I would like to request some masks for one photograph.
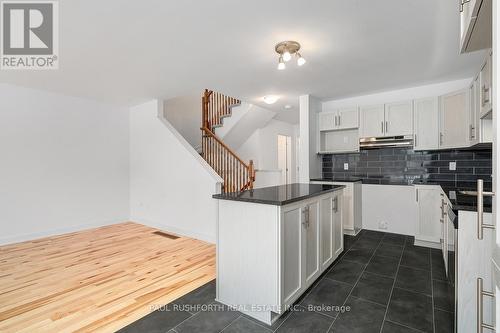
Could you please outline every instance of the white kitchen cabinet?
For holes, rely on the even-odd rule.
[[[305,284],[309,285],[321,274],[320,263],[320,224],[319,217],[320,201],[315,201],[308,204],[303,208],[304,220],[305,224],[303,224],[303,234],[305,246],[304,257],[305,255]]]
[[[447,94],[440,97],[440,120],[439,124],[440,128],[440,133],[439,146],[441,149],[450,148],[454,148],[469,147],[469,110],[470,106],[468,89],[464,89],[459,91]]]
[[[349,129],[354,129],[359,127],[359,116],[358,107],[352,108],[346,108],[333,111],[321,112],[318,116],[319,127],[320,131],[342,130]]]
[[[351,235],[353,236],[357,235],[362,228],[362,185],[361,181],[357,182],[328,181],[327,181],[311,181],[311,184],[340,185],[345,186],[342,198],[342,218],[343,234]]]
[[[413,108],[412,101],[404,101],[393,103],[385,104],[385,129],[384,136],[396,136],[413,135]]]
[[[460,12],[460,22],[461,26],[460,33],[460,47],[461,53],[476,51],[482,49],[490,48],[492,44],[492,0],[460,0],[458,8]]]
[[[364,106],[360,107],[361,129],[361,137],[383,137],[385,134],[385,114],[384,105],[382,104],[380,105]]]
[[[302,256],[303,252],[302,249],[303,245],[302,228],[303,218],[302,207],[298,206],[288,210],[283,213],[283,220],[287,222],[282,224],[282,236],[283,240],[282,245],[282,270],[283,274],[282,291],[282,297],[284,302],[288,302],[296,296],[301,290],[303,286],[302,270],[302,264],[303,260]]]
[[[477,300],[482,298],[483,312],[483,322],[490,325],[494,324],[495,307],[493,298],[487,296],[478,297],[478,278],[482,279],[483,285],[483,291],[495,293],[493,278],[491,259],[493,257],[494,241],[494,235],[495,231],[490,229],[484,229],[483,240],[478,239],[477,234],[477,212],[458,211],[458,241],[456,245],[458,249],[456,253],[457,257],[457,277],[456,275],[457,293],[456,297],[457,303],[457,333],[462,333],[477,332]],[[484,223],[490,225],[494,222],[491,213],[483,213]],[[485,329],[484,332],[489,331]]]
[[[439,148],[439,103],[437,97],[426,98],[418,99],[413,101],[414,107],[414,150],[433,150]]]
[[[479,90],[480,90],[479,96],[480,112],[480,118],[484,118],[492,109],[492,58],[490,53],[482,67],[479,76],[480,86]]]
[[[415,233],[415,244],[428,246],[430,244],[424,244],[429,242],[434,243],[435,247],[440,246],[442,235],[441,210],[441,192],[440,188],[432,186],[415,186],[417,207],[417,223]]]
[[[318,153],[334,153],[359,152],[359,134],[358,129],[353,129],[349,130],[345,130],[321,131],[317,134],[319,135],[318,142]]]
[[[343,213],[342,205],[343,197],[342,192],[338,192],[333,196],[332,201],[333,205],[332,210],[332,218],[334,227],[333,232],[334,258],[337,258],[342,252],[344,248],[343,239],[344,241],[343,234],[343,216],[342,211]]]

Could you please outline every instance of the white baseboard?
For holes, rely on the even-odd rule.
[[[441,249],[441,244],[439,243],[427,241],[415,239],[414,244],[416,246],[429,247],[427,248]]]
[[[211,235],[200,233],[194,232],[190,230],[186,230],[182,229],[172,226],[157,222],[141,218],[135,217],[131,217],[130,221],[138,223],[167,232],[169,232],[183,236],[200,240],[210,243],[215,244],[216,242],[216,238],[215,234]]]
[[[72,226],[57,228],[52,229],[41,232],[16,235],[4,237],[0,237],[0,245],[8,245],[23,242],[29,241],[41,238],[60,235],[68,233],[110,225],[120,223],[126,222],[130,219],[126,218],[121,219],[93,222]]]

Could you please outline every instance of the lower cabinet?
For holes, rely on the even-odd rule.
[[[330,195],[321,197],[315,200],[288,206],[283,210],[281,222],[282,238],[281,254],[282,272],[282,305],[287,306],[292,304],[333,262],[343,250],[342,215],[342,191],[336,191]]]

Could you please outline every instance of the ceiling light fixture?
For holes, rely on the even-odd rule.
[[[264,96],[263,99],[266,104],[274,104],[279,98],[278,96],[272,95],[266,95],[268,96]]]
[[[287,105],[284,106],[284,109],[288,110],[292,109],[292,105],[287,104]]]
[[[299,43],[295,41],[284,41],[279,43],[275,47],[275,51],[279,54],[279,58],[278,69],[283,70],[286,68],[285,63],[292,59],[292,57],[294,54],[297,58],[297,65],[300,66],[305,65],[306,61],[301,55],[298,51],[299,51],[301,47]]]

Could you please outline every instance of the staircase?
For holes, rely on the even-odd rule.
[[[202,156],[209,164],[224,180],[222,191],[226,193],[231,192],[238,192],[253,188],[253,184],[255,180],[255,170],[252,160],[247,164],[240,158],[218,137],[214,134],[214,129],[223,125],[223,119],[231,116],[231,108],[240,104],[240,100],[206,89],[203,94],[202,99]]]

